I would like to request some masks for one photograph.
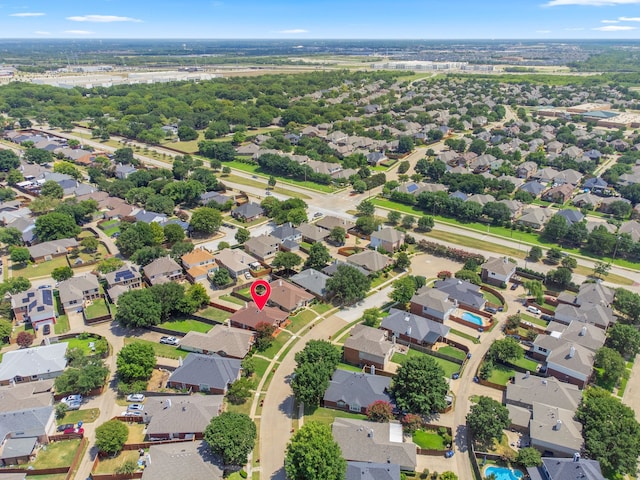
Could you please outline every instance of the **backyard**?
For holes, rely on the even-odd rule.
[[[70,466],[73,458],[80,444],[81,439],[72,439],[68,440],[53,442],[43,446],[38,452],[34,461],[28,463],[28,466],[37,469],[44,469],[49,468]]]
[[[305,408],[305,422],[316,421],[330,426],[336,418],[345,418],[358,419],[362,420],[366,419],[365,415],[321,407],[313,408]]]
[[[127,337],[123,340],[125,345],[133,343],[139,343],[151,345],[154,350],[155,355],[158,357],[168,358],[173,359],[177,359],[182,356],[183,357],[187,356],[183,352],[179,351],[176,347],[168,345],[136,338]]]
[[[419,447],[423,449],[436,450],[440,450],[444,451],[448,448],[444,437],[434,430],[424,430],[420,429],[415,431],[413,435],[413,440]]]
[[[109,310],[107,306],[106,302],[104,298],[93,299],[91,305],[85,307],[84,311],[87,318],[90,319],[96,318],[109,315]]]
[[[433,356],[429,355],[439,366],[443,369],[445,377],[450,378],[454,372],[459,372],[461,367],[459,364],[443,359]],[[429,354],[426,354],[410,348],[407,354],[396,353],[392,356],[391,361],[398,364],[402,365],[406,362],[409,357],[416,356],[424,356]]]
[[[50,276],[51,272],[56,268],[68,266],[66,256],[59,256],[51,260],[39,263],[29,264],[12,264],[11,268],[13,277],[22,276],[31,279],[39,277]]]
[[[491,372],[491,374],[487,380],[490,382],[500,385],[507,385],[511,377],[515,376],[515,370],[514,370],[502,365],[495,365]]]
[[[77,424],[78,421],[83,421],[83,423],[92,423],[98,418],[100,414],[100,410],[97,408],[91,408],[89,409],[83,409],[72,411],[68,411],[65,415],[64,419],[58,421],[58,424],[62,424],[71,423]]]
[[[105,222],[100,224],[99,223],[99,228],[103,230],[105,234],[111,237],[114,233],[116,233],[120,231],[120,221],[118,220],[109,220]]]
[[[129,461],[137,462],[139,457],[139,452],[136,450],[131,450],[127,451],[123,451],[115,457],[111,457],[100,460],[94,473],[99,474],[104,474],[115,473],[115,471],[125,463]]]
[[[217,308],[211,307],[206,308],[206,309],[196,312],[195,315],[198,315],[208,319],[216,321],[221,323],[225,323],[226,321],[232,314],[223,310]]]
[[[194,331],[202,333],[207,333],[213,326],[203,322],[193,319],[172,319],[172,320],[159,324],[158,327],[176,331],[178,332],[187,333],[190,331]]]

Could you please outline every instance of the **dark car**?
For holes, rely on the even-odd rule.
[[[57,431],[60,432],[64,432],[65,430],[72,429],[76,426],[75,425],[70,423],[71,424],[66,424],[60,425],[57,427]]]
[[[448,450],[445,454],[445,458],[449,458],[453,457],[455,452],[453,451],[455,450]]]
[[[510,288],[510,290],[516,290],[518,288],[518,284],[517,283],[513,283]]]
[[[51,333],[51,329],[50,324],[45,324],[43,327],[43,335],[49,335]]]
[[[554,320],[554,316],[546,314],[542,314],[544,315],[541,315],[541,319],[547,321],[552,321]]]
[[[484,308],[485,311],[492,314],[496,314],[497,313],[497,309],[493,307],[489,306],[488,306]]]

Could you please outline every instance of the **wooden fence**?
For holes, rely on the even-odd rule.
[[[83,437],[75,454],[73,458],[66,477],[65,480],[72,480],[74,474],[77,467],[82,459],[88,440],[84,437]]]

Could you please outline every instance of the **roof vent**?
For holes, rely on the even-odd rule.
[[[582,327],[579,335],[581,336],[585,336],[587,332],[587,328],[586,325]]]
[[[554,430],[560,430],[562,426],[562,422],[561,420],[557,420],[555,426],[554,425]]]
[[[575,347],[572,345],[569,350],[569,358],[573,358],[575,354]]]

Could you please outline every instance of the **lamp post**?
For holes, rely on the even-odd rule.
[[[613,253],[611,262],[612,264],[615,260],[616,255],[619,243],[619,242],[621,239],[621,235],[618,235],[617,238]]]

